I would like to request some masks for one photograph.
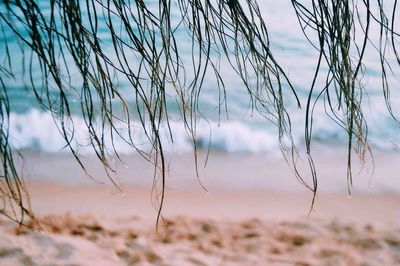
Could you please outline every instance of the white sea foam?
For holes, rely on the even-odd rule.
[[[211,120],[207,122],[203,120],[197,124],[194,138],[199,148],[209,148],[229,152],[249,152],[253,153],[274,152],[279,150],[278,140],[275,134],[266,130],[252,128],[244,123],[236,121],[228,121],[220,124]],[[28,113],[22,114],[12,113],[10,117],[10,141],[14,148],[21,149],[31,149],[49,152],[59,152],[68,151],[65,147],[67,143],[62,136],[60,129],[60,122],[49,113],[32,109]],[[170,124],[171,135],[166,124],[162,125],[160,130],[160,134],[165,151],[170,152],[179,153],[192,152],[194,144],[191,135],[182,122],[177,122],[171,121]],[[89,153],[93,152],[89,139],[89,133],[83,118],[73,116],[73,128],[71,123],[67,130],[73,138],[72,141],[72,146],[79,149],[80,153]],[[141,149],[146,150],[151,150],[150,143],[146,136],[144,131],[139,123],[133,122],[130,126],[133,133],[132,134],[134,144]],[[114,145],[116,150],[120,153],[132,153],[136,151],[120,137],[116,137],[114,133]],[[124,138],[128,137],[127,125],[122,123],[117,123],[117,127],[120,133]],[[106,128],[104,132],[106,145],[111,149],[111,136],[110,129]],[[99,127],[97,133],[101,132]],[[169,135],[173,136],[172,140]]]
[[[275,126],[265,123],[256,127],[251,125],[246,121],[227,121],[221,122],[200,120],[197,124],[194,138],[199,148],[217,150],[232,153],[262,153],[275,154],[280,152],[278,136]],[[10,117],[10,143],[17,149],[30,149],[53,153],[54,152],[67,152],[66,143],[60,131],[60,122],[49,113],[32,109],[28,112],[23,114],[12,113]],[[162,141],[164,151],[174,153],[187,153],[193,151],[194,143],[191,134],[182,121],[170,121],[169,127],[164,123],[160,128],[160,137]],[[317,123],[313,130],[314,141],[337,143],[345,145],[347,136],[345,131],[321,115],[315,118]],[[81,153],[93,153],[94,151],[90,143],[89,133],[85,122],[82,117],[72,116],[73,123],[66,123],[69,136],[73,136],[71,143],[73,147]],[[385,127],[394,129],[382,132],[377,125],[370,130],[369,141],[373,146],[388,150],[395,148],[398,138],[393,124]],[[124,139],[128,139],[128,125],[116,121],[116,127],[120,136],[113,134],[114,140],[113,144],[117,152],[123,154],[136,153],[135,149],[128,145]],[[137,122],[132,122],[130,126],[133,143],[140,149],[147,151],[151,149],[150,141],[146,136],[142,126]],[[292,122],[293,132],[293,139],[296,145],[301,145],[304,141],[304,127],[301,119],[297,118]],[[106,127],[104,131],[104,142],[111,151],[112,146],[110,128]],[[100,135],[101,131],[99,127],[96,132]]]

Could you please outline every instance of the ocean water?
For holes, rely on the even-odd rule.
[[[199,110],[205,117],[197,121],[197,141],[207,148],[230,153],[262,153],[275,154],[280,152],[277,129],[275,125],[265,119],[250,108],[250,100],[243,85],[224,60],[221,60],[222,75],[227,91],[228,115],[218,112],[219,105],[217,83],[213,75],[207,76],[199,100]],[[293,97],[287,97],[287,109],[291,116],[292,132],[295,144],[301,147],[304,143],[305,108],[318,57],[318,53],[304,36],[302,32],[290,1],[258,0],[268,28],[272,52],[298,91],[302,109],[297,108]],[[15,148],[44,151],[53,153],[66,152],[64,139],[60,135],[57,123],[52,116],[38,105],[31,89],[23,84],[27,77],[23,75],[22,60],[29,60],[28,52],[23,53],[14,33],[3,24],[4,34],[0,38],[0,62],[6,62],[5,37],[12,55],[11,64],[18,78],[5,80],[11,104],[10,129],[10,141]],[[365,56],[366,74],[361,83],[365,89],[364,102],[364,114],[369,126],[368,137],[371,146],[378,149],[389,150],[397,149],[396,143],[400,143],[399,128],[387,110],[382,92],[381,73],[378,54],[375,47],[369,45]],[[193,151],[193,144],[182,121],[177,103],[177,96],[171,92],[167,97],[173,141],[168,138],[168,130],[166,124],[162,130],[163,140],[167,152],[184,153]],[[324,103],[321,99],[315,107],[313,122],[313,140],[317,143],[326,143],[345,146],[347,133],[326,115]],[[79,94],[72,90],[69,96],[72,102],[75,136],[81,153],[93,153],[88,143],[89,134],[80,112]],[[400,67],[396,64],[387,78],[392,86],[391,99],[393,114],[400,116]],[[151,148],[137,119],[132,124],[135,145],[145,149]],[[119,76],[117,84],[123,93],[131,110],[135,109],[134,97],[129,83]],[[191,57],[189,35],[183,30],[178,35],[184,61],[190,63]],[[115,58],[115,54],[110,46],[111,40],[107,33],[107,26],[105,22],[99,24],[99,32],[105,49],[111,58]],[[135,151],[121,139],[116,138],[114,143],[117,151],[124,154],[136,153]],[[31,65],[34,79],[41,80],[38,63],[34,60]],[[372,25],[370,31],[370,37],[373,42],[379,40],[379,28]],[[322,88],[322,80],[318,80],[314,100]],[[118,127],[124,135],[126,125],[120,123]],[[149,1],[149,6],[156,8],[157,1]],[[387,53],[389,60],[393,54],[389,49]],[[377,14],[378,9],[375,5],[371,10]],[[391,5],[392,1],[385,1],[388,9]],[[180,14],[175,10],[174,16],[179,18]],[[44,0],[39,3],[47,8]],[[321,73],[327,70],[323,65]],[[0,7],[0,11],[4,12],[4,7]],[[361,0],[359,6],[363,5]]]

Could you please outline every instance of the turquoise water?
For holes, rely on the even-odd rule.
[[[278,153],[279,149],[276,127],[250,108],[250,101],[245,89],[225,60],[221,60],[221,69],[227,92],[228,115],[223,111],[220,117],[217,83],[213,75],[207,75],[199,102],[199,111],[205,118],[198,120],[197,139],[206,147],[210,141],[210,148],[227,152]],[[16,74],[23,78],[5,79],[11,105],[10,131],[12,145],[17,148],[40,150],[50,152],[62,152],[66,142],[61,138],[53,117],[39,106],[30,87],[26,85],[28,76],[23,74],[22,59],[29,60],[29,51],[21,52],[16,36],[5,26],[5,32],[0,37],[0,62],[6,62],[5,37],[12,56],[10,64]],[[273,52],[298,91],[302,106],[306,105],[308,90],[311,84],[318,54],[302,34],[290,1],[269,1],[259,1],[268,28]],[[369,134],[370,144],[375,147],[388,150],[397,149],[396,145],[400,140],[398,127],[387,112],[381,89],[379,56],[371,45],[366,55],[366,77],[361,81],[365,89],[365,116],[369,125]],[[172,90],[167,95],[168,108],[171,118],[171,128],[174,138],[174,144],[166,136],[164,141],[168,151],[183,153],[193,150],[192,143],[180,117],[180,110],[177,97]],[[346,145],[346,132],[327,117],[324,111],[325,105],[320,101],[315,108],[313,133],[314,141]],[[80,101],[79,90],[71,90],[68,96],[71,100],[76,141],[81,145],[80,152],[91,153],[88,143],[89,134],[80,113]],[[302,146],[304,142],[304,130],[305,110],[297,108],[293,97],[288,97],[286,102],[291,118],[293,136],[296,144]],[[400,115],[400,99],[399,80],[395,78],[400,72],[395,66],[389,80],[393,88],[391,97],[394,113]],[[129,83],[121,77],[117,77],[119,87],[127,101],[131,111],[135,116],[135,98]],[[111,59],[115,58],[106,23],[99,23],[99,33],[104,49]],[[181,28],[178,35],[183,60],[189,64],[191,60],[190,43],[186,32]],[[138,122],[131,125],[135,130],[134,137],[137,144],[145,148],[150,147]],[[136,152],[121,140],[115,139],[117,150],[122,153],[131,153]],[[37,61],[33,60],[31,64],[34,78],[40,87],[41,78]],[[371,39],[375,41],[378,37],[378,28],[371,27]],[[121,122],[120,127],[123,132],[125,126]],[[45,1],[39,3],[45,8]],[[164,135],[168,135],[166,125]],[[327,70],[323,66],[322,73]],[[79,83],[79,79],[71,82]],[[318,87],[314,97],[318,95]],[[116,110],[119,102],[115,102]],[[176,12],[175,17],[181,16]]]

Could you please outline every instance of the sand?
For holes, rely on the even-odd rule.
[[[33,224],[29,224],[27,228],[18,229],[8,223],[1,226],[0,255],[2,265],[398,265],[400,261],[400,229],[378,229],[371,225],[361,226],[334,221],[304,220],[275,222],[258,219],[246,219],[239,221],[189,218],[184,216],[172,217],[164,220],[165,226],[159,234],[155,234],[153,227],[147,225],[145,221],[136,216],[122,219],[102,220],[89,216],[74,216],[68,215],[51,215],[42,217],[41,230]]]
[[[355,191],[349,199],[346,190],[320,191],[313,210],[309,215],[309,210],[312,194],[303,188],[292,190],[285,188],[279,189],[275,186],[222,186],[209,182],[206,191],[195,181],[193,186],[183,182],[184,178],[178,175],[177,182],[169,182],[163,212],[163,219],[157,228],[156,223],[157,210],[154,206],[151,187],[145,183],[121,183],[124,194],[118,193],[115,188],[94,183],[58,182],[54,180],[32,178],[26,182],[31,195],[32,207],[40,221],[39,225],[26,220],[26,226],[20,227],[4,218],[0,219],[0,265],[293,265],[400,265],[400,194],[394,191]],[[49,163],[57,167],[57,160],[68,169],[69,165],[64,159],[53,159]],[[271,173],[284,172],[277,163],[274,168],[270,168]],[[59,170],[60,175],[73,175],[74,171]],[[147,172],[139,167],[134,168],[137,176]],[[227,158],[229,164],[235,159]],[[221,174],[223,169],[215,167]]]

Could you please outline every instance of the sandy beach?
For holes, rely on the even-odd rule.
[[[219,183],[205,180],[207,192],[197,182],[196,177],[191,184],[181,175],[192,165],[180,164],[173,168],[175,172],[168,184],[162,219],[157,231],[156,220],[157,209],[153,206],[152,187],[148,183],[122,182],[123,194],[111,186],[88,182],[78,183],[74,181],[62,183],[50,178],[37,178],[47,166],[49,177],[53,171],[63,176],[68,175],[74,180],[75,167],[68,171],[60,171],[60,164],[70,168],[65,158],[53,158],[28,155],[27,161],[35,162],[39,161],[43,163],[32,171],[27,183],[31,196],[32,207],[40,221],[40,225],[27,221],[27,226],[19,227],[9,221],[2,219],[0,225],[0,265],[361,265],[400,265],[400,195],[392,191],[380,192],[357,190],[349,198],[346,190],[323,190],[318,194],[314,210],[308,215],[312,194],[297,183],[298,189],[290,189],[290,184],[281,188],[265,183],[258,187],[248,183],[242,187],[235,185],[223,187]],[[211,162],[208,177],[217,176],[218,171],[222,173],[226,166],[222,162],[232,165],[232,161],[242,162],[242,166],[250,163],[237,158],[220,157],[219,168]],[[140,176],[152,172],[137,161],[132,161],[127,169],[134,169],[132,176]],[[265,165],[273,173],[288,174],[288,170],[272,160]],[[397,158],[389,156],[381,161],[389,163]],[[247,175],[257,176],[259,172],[255,171]],[[121,179],[128,178],[122,173]]]
[[[18,1],[0,0],[0,266],[280,266],[400,266],[400,9],[398,0],[357,1],[322,1],[230,0],[206,1],[104,0]]]

